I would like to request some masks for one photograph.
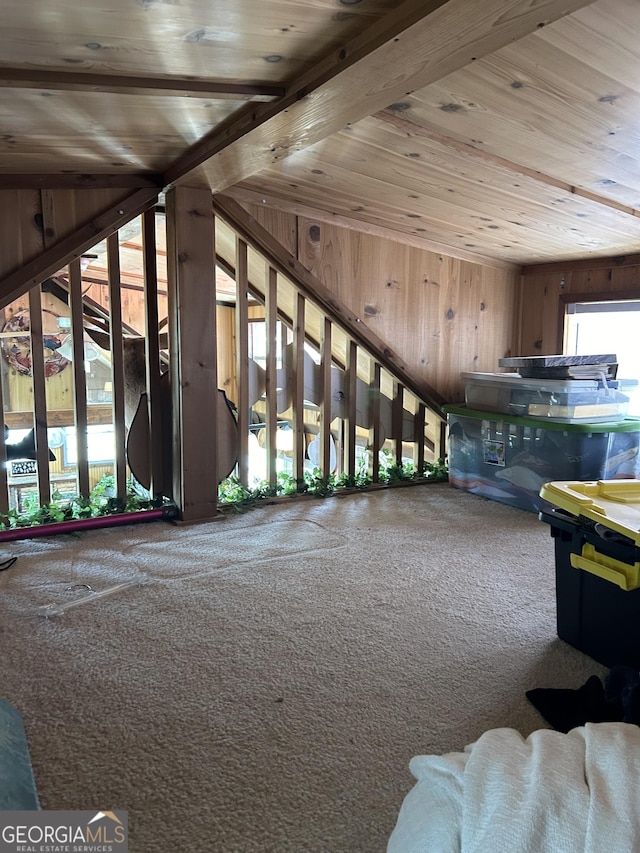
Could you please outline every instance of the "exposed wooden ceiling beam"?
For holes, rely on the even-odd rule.
[[[406,0],[401,5],[357,37],[336,50],[290,86],[283,98],[274,103],[244,110],[195,144],[165,172],[165,183],[208,184],[214,192],[223,190],[301,149],[318,142],[347,125],[379,111],[392,103],[576,10],[591,4],[592,0],[486,0],[482,3],[470,3],[465,0]]]
[[[286,89],[281,85],[257,81],[240,81],[210,80],[188,77],[164,77],[117,75],[58,70],[2,67],[0,71],[0,88],[33,89],[48,91],[107,92],[117,94],[178,96],[191,98],[271,100],[284,95]]]
[[[477,148],[470,144],[458,141],[439,132],[413,122],[388,110],[383,110],[371,117],[385,122],[399,130],[407,137],[429,139],[469,157],[493,164],[517,174],[528,177],[545,185],[552,186],[565,192],[611,208],[629,215],[640,217],[640,210],[611,198],[603,196],[541,172]]]
[[[162,185],[162,175],[155,173],[145,172],[143,173],[114,173],[102,174],[98,173],[88,174],[78,173],[48,174],[0,174],[0,190],[13,189],[73,189],[136,188],[153,187],[161,189]]]
[[[107,209],[87,222],[70,235],[55,243],[35,258],[0,281],[0,308],[6,307],[9,303],[59,270],[73,260],[80,258],[84,252],[157,202],[158,190],[145,188],[136,190],[123,200]]]
[[[269,208],[290,213],[309,219],[327,223],[408,245],[420,249],[511,272],[520,273],[521,266],[517,264],[465,250],[443,243],[385,226],[378,225],[325,210],[282,197],[270,192],[262,193],[239,185],[225,190],[225,195],[237,201],[257,205],[266,204]]]

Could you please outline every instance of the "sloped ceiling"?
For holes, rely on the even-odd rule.
[[[359,0],[117,0],[81,6],[69,0],[37,5],[5,0],[0,38],[0,186],[169,186],[174,183],[205,185],[240,199],[266,204],[465,257],[518,264],[634,253],[640,250],[640,7],[636,0],[536,0],[450,0],[446,2]]]

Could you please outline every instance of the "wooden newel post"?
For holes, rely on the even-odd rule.
[[[168,192],[166,198],[167,227],[168,294],[172,407],[173,413],[173,494],[184,521],[191,522],[214,517],[217,513],[218,477],[216,428],[218,422],[215,259],[215,236],[211,194],[209,190],[177,186]]]

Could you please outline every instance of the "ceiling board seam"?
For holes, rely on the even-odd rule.
[[[539,171],[514,162],[495,154],[481,150],[468,143],[461,142],[443,134],[383,110],[371,117],[380,120],[413,137],[429,139],[463,154],[490,164],[496,165],[515,173],[571,194],[635,217],[640,216],[640,210],[551,176]]]

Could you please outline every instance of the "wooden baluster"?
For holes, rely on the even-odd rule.
[[[346,473],[349,478],[355,477],[356,469],[356,424],[357,376],[357,366],[358,348],[356,343],[350,339],[348,345],[346,372],[346,398],[347,413],[345,435],[344,462]]]
[[[417,400],[416,412],[414,419],[414,464],[419,473],[423,471],[425,459],[425,405]]]
[[[380,402],[380,391],[381,367],[378,362],[374,362],[373,367],[370,385],[370,407],[372,426],[370,430],[370,444],[371,448],[370,469],[371,476],[374,483],[379,482],[379,457],[381,445]]]
[[[293,474],[299,489],[304,485],[304,463],[306,451],[306,442],[304,426],[304,354],[305,332],[305,314],[306,302],[303,294],[297,293],[294,308],[293,339],[292,347],[293,351],[293,373],[292,377],[293,385],[292,391],[294,432],[294,457]]]
[[[248,335],[249,330],[248,311],[248,276],[247,243],[238,236],[236,242],[236,306],[235,313],[236,349],[237,416],[238,420],[239,442],[238,475],[241,483],[249,487],[249,354],[249,346]]]
[[[439,439],[439,443],[434,450],[435,460],[446,457],[447,439],[447,423],[445,419],[440,422]]]
[[[88,450],[88,425],[84,338],[82,283],[81,263],[78,259],[71,262],[69,266],[69,303],[71,319],[71,329],[73,352],[73,360],[70,366],[73,372],[74,414],[76,437],[77,478],[79,495],[89,498],[90,488]]]
[[[267,478],[270,486],[275,488],[277,480],[276,464],[277,398],[276,358],[277,338],[277,273],[275,269],[268,265],[267,276],[267,290],[265,302],[266,320],[266,398],[267,410],[266,424],[267,446]]]
[[[38,475],[38,487],[40,504],[49,504],[51,500],[51,492],[47,430],[47,412],[42,314],[41,295],[41,289],[39,285],[29,290],[29,315],[31,343],[31,358],[34,407],[36,456]]]
[[[143,268],[144,277],[145,331],[146,342],[145,352],[146,386],[148,390],[148,414],[150,426],[150,445],[151,481],[150,490],[153,496],[162,493],[163,475],[163,450],[168,439],[162,435],[162,412],[160,382],[161,371],[160,362],[157,266],[156,233],[156,212],[152,209],[144,212],[142,220]]]
[[[126,500],[126,485],[125,424],[124,384],[121,294],[119,245],[118,231],[107,238],[107,253],[108,275],[111,356],[113,385],[112,407],[115,439],[115,470],[116,494],[120,500]]]
[[[392,413],[393,433],[395,437],[395,464],[402,467],[403,431],[404,387],[401,383],[394,380],[393,383],[394,393],[392,405]]]
[[[330,430],[331,420],[331,365],[332,325],[330,320],[325,316],[322,329],[321,352],[321,361],[320,368],[321,374],[320,439],[320,465],[323,478],[328,478],[332,472],[331,459],[331,443],[332,439]]]

